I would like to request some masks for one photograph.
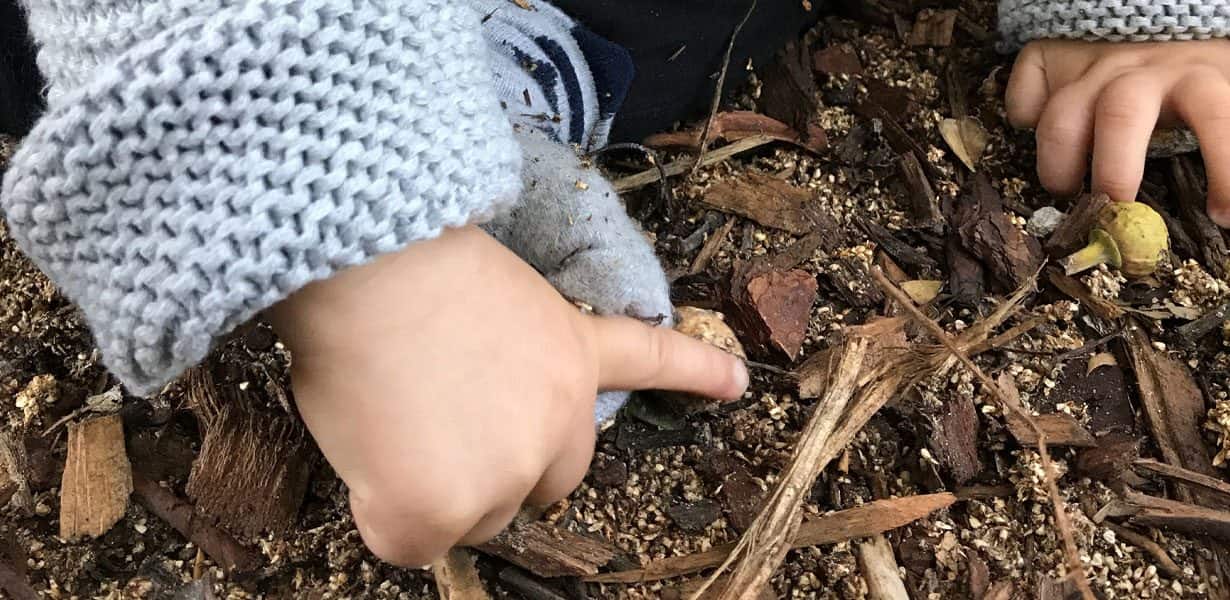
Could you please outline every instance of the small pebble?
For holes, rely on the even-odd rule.
[[[1066,216],[1064,213],[1053,207],[1048,206],[1036,210],[1028,220],[1026,225],[1026,229],[1029,234],[1039,238],[1043,238],[1050,235],[1060,224]]]

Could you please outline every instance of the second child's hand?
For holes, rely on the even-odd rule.
[[[1208,176],[1208,213],[1217,224],[1230,228],[1230,40],[1144,43],[1120,43],[1047,40],[1031,43],[1020,54],[1013,69],[1006,96],[1007,115],[1014,126],[1036,129],[1039,180],[1046,189],[1058,194],[1074,194],[1081,189],[1091,162],[1093,191],[1105,192],[1117,201],[1134,201],[1142,179],[1147,149],[1154,128],[1185,124],[1198,136]]]

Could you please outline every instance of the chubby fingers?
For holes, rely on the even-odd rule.
[[[1230,228],[1230,81],[1216,73],[1201,72],[1187,76],[1176,85],[1170,97],[1170,103],[1176,113],[1194,132],[1199,140],[1201,151],[1205,161],[1208,190],[1207,210],[1211,218],[1220,226]]]
[[[1150,137],[1157,124],[1170,78],[1159,70],[1145,69],[1122,76],[1108,83],[1099,93],[1094,110],[1093,189],[1107,194],[1116,201],[1129,202],[1135,199],[1143,176]]]
[[[695,393],[718,399],[731,400],[739,398],[746,389],[749,380],[746,365],[738,358],[710,345],[669,329],[651,326],[627,317],[601,317],[592,319],[599,363],[599,387],[604,390],[660,389]]]

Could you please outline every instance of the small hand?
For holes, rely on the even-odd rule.
[[[1134,201],[1142,178],[1149,139],[1155,128],[1187,124],[1199,139],[1208,177],[1208,212],[1215,222],[1230,227],[1230,40],[1145,43],[1097,43],[1049,40],[1030,43],[1018,57],[1009,83],[1006,100],[1008,116],[1014,126],[1036,128],[1039,178],[1044,187],[1058,194],[1074,194],[1080,190],[1087,170],[1087,157],[1092,153],[1092,188],[1120,201]]]
[[[541,505],[566,497],[584,477],[595,446],[594,403],[597,390],[657,388],[695,392],[722,399],[737,399],[747,386],[747,369],[734,357],[675,332],[623,317],[603,318],[584,315],[526,263],[476,227],[453,230],[305,288],[270,311],[274,326],[293,353],[292,379],[297,407],[326,457],[349,488],[351,509],[363,540],[378,557],[403,566],[426,565],[454,545],[479,543],[502,531],[524,502]]]

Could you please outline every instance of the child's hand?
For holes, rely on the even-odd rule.
[[[1043,186],[1056,193],[1073,194],[1080,190],[1086,171],[1086,159],[1092,150],[1093,188],[1121,201],[1134,201],[1143,174],[1147,145],[1155,126],[1172,127],[1184,122],[1198,136],[1208,175],[1208,209],[1211,217],[1222,226],[1230,226],[1230,40],[1146,43],[1097,43],[1047,40],[1031,43],[1022,51],[1014,67],[1006,97],[1009,120],[1016,126],[1037,128],[1038,173]]]
[[[406,566],[427,564],[455,544],[473,544],[494,536],[511,520],[523,502],[543,505],[567,496],[585,476],[595,442],[594,403],[596,390],[656,388],[690,391],[726,399],[739,398],[748,383],[744,365],[732,356],[672,331],[629,319],[587,317],[563,298],[539,274],[487,234],[473,227],[452,231],[307,287],[272,310],[274,326],[292,351],[295,399],[306,423],[327,458],[350,489],[351,508],[363,539],[379,558]]]

